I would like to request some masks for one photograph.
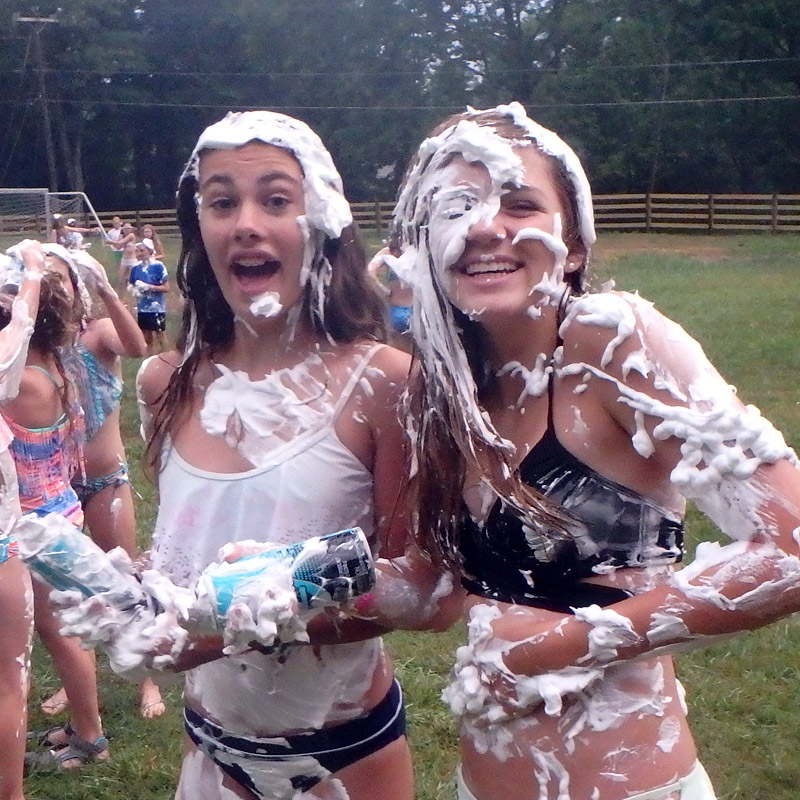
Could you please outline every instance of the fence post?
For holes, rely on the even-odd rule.
[[[652,210],[652,205],[651,194],[648,192],[645,197],[645,230],[647,233],[651,232]]]
[[[382,234],[383,227],[382,220],[380,201],[376,200],[374,203],[374,220],[376,232],[379,236]]]
[[[708,223],[708,232],[709,234],[713,233],[714,229],[714,213],[715,209],[714,200],[714,195],[709,194],[707,203]]]
[[[141,214],[139,210],[135,210],[135,226],[138,232],[141,229],[142,225],[141,218]]]
[[[771,199],[771,232],[776,234],[778,227],[778,195],[774,192]]]

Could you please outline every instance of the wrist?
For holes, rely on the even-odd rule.
[[[109,284],[98,285],[96,290],[100,298],[105,301],[112,300],[119,300],[119,297],[115,289]]]

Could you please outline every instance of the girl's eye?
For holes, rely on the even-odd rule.
[[[448,193],[443,193],[439,200],[439,208],[438,215],[442,218],[448,220],[458,219],[466,213],[471,211],[477,204],[478,200],[471,194],[460,193],[455,195]]]
[[[225,211],[229,210],[234,207],[234,201],[230,198],[224,197],[220,197],[212,200],[209,204],[210,207],[218,211]]]
[[[537,203],[533,201],[524,199],[511,199],[503,203],[503,207],[509,212],[519,214],[532,214],[541,211],[541,206]]]
[[[281,210],[285,208],[290,205],[291,201],[288,197],[277,195],[270,197],[267,201],[267,207],[277,210]]]

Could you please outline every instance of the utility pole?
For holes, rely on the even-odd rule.
[[[22,23],[31,25],[38,76],[40,100],[42,109],[43,130],[48,164],[49,180],[49,188],[51,192],[57,192],[58,176],[53,142],[52,129],[46,89],[44,55],[41,40],[41,33],[47,24],[52,24],[58,21],[55,17],[25,17],[15,13],[12,18],[14,24]]]

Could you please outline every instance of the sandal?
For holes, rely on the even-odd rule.
[[[69,738],[75,734],[70,721],[62,725],[53,726],[43,731],[28,731],[26,737],[27,741],[37,747],[46,747],[52,749],[58,749],[64,747],[69,744]]]
[[[109,760],[109,743],[106,737],[102,736],[93,742],[82,739],[73,731],[66,746],[59,749],[52,749],[43,753],[27,753],[25,757],[25,764],[46,771],[71,771],[95,762]],[[69,761],[79,762],[74,766],[64,766]]]

